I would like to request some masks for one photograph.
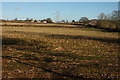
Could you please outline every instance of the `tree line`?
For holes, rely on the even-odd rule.
[[[105,28],[106,29],[113,30],[120,31],[120,10],[116,11],[114,11],[110,14],[100,13],[98,16],[98,20],[96,26],[100,28]]]
[[[120,31],[120,10],[116,11],[118,10],[114,11],[113,12],[109,14],[101,13],[97,16],[97,19],[92,19],[96,21],[96,25],[95,23],[94,27],[108,29],[119,31]],[[81,17],[78,21],[74,20],[69,21],[67,20],[62,20],[57,22],[60,23],[85,23],[82,25],[87,25],[85,24],[89,25],[89,23],[93,20],[89,20],[89,18],[85,17]],[[32,21],[37,22],[39,21],[42,22],[46,21],[48,23],[54,23],[54,22],[51,18],[47,18],[42,20],[35,20],[31,18],[27,18],[24,20],[23,21],[28,21],[28,22]],[[14,21],[21,21],[23,20],[17,20],[19,19],[15,18]]]
[[[47,21],[47,23],[53,23],[53,20],[50,18],[45,19],[41,20],[36,20],[35,18],[35,20],[31,18],[27,18],[24,20],[23,21],[32,22],[30,21],[38,22],[38,21],[42,22]],[[19,19],[15,18],[14,21],[21,21],[23,20],[17,20]]]

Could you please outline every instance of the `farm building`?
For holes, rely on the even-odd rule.
[[[33,22],[35,22],[35,20],[30,21]]]
[[[94,26],[97,24],[97,20],[91,20],[89,23],[89,25]]]
[[[47,21],[43,21],[43,23],[47,23]]]

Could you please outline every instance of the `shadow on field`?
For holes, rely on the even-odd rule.
[[[49,50],[48,53],[47,57],[46,55],[41,55],[41,54],[45,52],[41,52],[41,50],[45,51],[47,55],[46,48],[48,48],[44,46],[45,43],[43,42],[42,46],[41,44],[42,42],[33,41],[29,43],[30,42],[26,42],[25,40],[15,38],[11,38],[3,37],[2,40],[3,44],[2,42],[3,47],[3,51],[7,49],[4,49],[9,46],[10,47],[11,45],[13,49],[13,47],[16,48],[18,50],[29,51],[34,52],[34,51],[38,53],[40,57],[40,54],[41,56],[40,58],[35,56],[34,54],[26,53],[16,53],[16,52],[13,54],[12,52],[12,55],[4,55],[3,53],[3,59],[6,59],[14,61],[18,63],[23,64],[22,68],[23,67],[26,67],[23,65],[26,65],[31,66],[36,68],[41,69],[46,72],[49,72],[58,76],[58,79],[61,75],[61,77],[65,77],[78,79],[87,80],[91,80],[91,78],[85,78],[82,76],[73,75],[71,71],[70,70],[68,75],[67,73],[63,71],[63,73],[60,73],[50,69],[49,70],[50,66],[47,67],[47,66],[50,62],[54,62],[54,60],[48,56],[51,56],[49,55],[54,56],[54,54],[49,54]],[[22,54],[22,55],[17,57],[15,56],[14,55],[15,54],[19,55],[17,54]],[[40,63],[35,63],[33,62],[36,61]],[[33,63],[32,63],[28,61],[32,61]],[[39,46],[37,47],[34,46]],[[64,53],[63,54],[64,56]]]
[[[82,76],[78,76],[67,74],[62,74],[48,69],[43,67],[34,65],[35,64],[26,63],[16,59],[14,59],[19,57],[4,56],[2,57],[10,60],[13,60],[24,65],[26,65],[37,68],[39,69],[39,68],[46,72],[49,72],[56,75],[57,76],[59,76],[58,79],[60,78],[60,75],[62,80],[62,77],[68,77],[68,78],[72,79],[76,79],[79,80],[77,79],[82,80],[80,79],[85,80],[97,80],[93,78],[85,78]],[[51,78],[54,79],[56,78]],[[63,78],[63,79],[64,79],[65,78]]]
[[[35,41],[35,40],[27,41],[28,40],[18,39],[18,38],[8,38],[8,37],[4,37],[2,38],[2,45],[15,45],[16,46],[15,48],[18,50],[25,50],[26,51],[38,52],[38,53],[42,51],[40,51],[41,49],[47,49],[47,47],[43,45],[42,44],[45,44],[45,42],[42,41]],[[41,44],[41,43],[43,43]]]
[[[7,38],[3,37],[2,40],[2,45],[16,45],[21,43],[25,43],[25,41],[20,39],[14,38]]]
[[[99,38],[95,37],[83,36],[78,36],[66,35],[52,34],[51,35],[47,35],[45,36],[50,37],[60,39],[82,39],[95,40],[103,42],[116,43],[120,43],[120,39],[106,38]]]
[[[54,25],[45,24],[47,25],[43,24],[45,25],[30,25],[32,24],[24,25],[10,25],[6,24],[8,25],[4,24],[2,26],[6,27],[4,26],[8,27],[6,26],[17,27],[55,27],[56,29],[56,27],[69,28],[87,28],[85,25],[84,27],[78,24],[72,24],[66,25],[68,24],[62,25],[59,24],[57,25],[58,24]],[[69,25],[70,25],[70,26],[69,27]],[[71,26],[72,25],[74,26]]]
[[[82,64],[76,65],[72,64],[70,65],[66,63],[73,63],[74,61],[73,59],[75,59],[79,57],[80,59],[84,60],[93,59],[93,57],[84,57],[76,55],[69,53],[53,52],[49,49],[47,48],[50,47],[46,45],[47,43],[42,41],[38,41],[32,40],[29,41],[16,38],[12,38],[4,37],[2,39],[3,51],[8,49],[5,47],[10,47],[14,48],[19,51],[19,50],[24,52],[25,51],[29,51],[25,53],[18,52],[10,53],[13,55],[10,55],[6,53],[8,55],[4,55],[3,53],[3,59],[7,59],[24,65],[21,67],[25,67],[25,65],[33,67],[40,69],[41,69],[46,72],[49,72],[55,75],[59,78],[59,77],[62,78],[67,77],[74,80],[75,79],[82,80],[80,79],[85,80],[95,80],[97,79],[87,78],[83,76],[79,75],[80,71],[79,69],[80,67],[84,67],[88,69],[90,68],[94,68],[91,66],[94,66],[96,68],[100,68],[99,64],[98,63],[94,63],[87,65],[89,64]],[[66,38],[81,39],[85,37],[82,37],[70,36],[62,35],[49,35],[49,37],[58,38],[62,38],[62,39]],[[57,71],[55,70],[56,68],[59,69],[61,69],[62,72]],[[106,77],[104,77],[106,78],[101,80],[111,80]],[[67,59],[65,58],[70,59],[72,60],[69,61],[64,61]],[[51,63],[55,63],[53,62],[58,63],[53,66],[53,64]],[[20,53],[20,56],[15,56],[14,54],[19,55]],[[58,67],[56,66],[62,66],[63,68]],[[66,66],[70,66],[67,68],[66,68],[64,67]],[[66,65],[64,66],[62,65],[63,63]],[[30,54],[33,53],[35,54]],[[58,59],[53,59],[56,58]],[[38,63],[33,63],[36,62]],[[97,80],[99,80],[98,78]],[[37,53],[34,53],[35,52]],[[63,58],[60,58],[61,57]],[[59,65],[58,64],[59,62]]]
[[[18,31],[14,31],[10,33],[16,33],[28,35],[35,35],[42,36],[40,35],[44,36],[58,39],[80,39],[93,40],[104,42],[113,43],[120,43],[120,38],[117,39],[113,38],[103,38],[97,37],[83,36],[77,36],[69,35],[55,34],[50,34],[42,33],[28,32]],[[13,43],[12,40],[11,43]],[[19,41],[18,39],[17,41]]]

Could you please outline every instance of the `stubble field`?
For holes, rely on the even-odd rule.
[[[114,80],[118,79],[119,75],[118,73],[119,71],[118,59],[119,53],[119,41],[118,32],[106,32],[102,30],[93,28],[78,28],[52,27],[34,27],[32,26],[26,27],[3,26],[2,27],[2,38],[3,64],[3,78],[34,78],[38,79],[43,78],[48,78],[52,79],[61,78],[71,79],[74,80],[74,78],[81,80],[92,79],[101,79],[99,80],[108,79]]]

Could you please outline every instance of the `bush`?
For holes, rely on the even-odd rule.
[[[120,21],[120,20],[101,20],[97,21],[96,27],[97,26],[99,28],[108,29],[113,30],[120,31],[120,23],[119,25]]]

